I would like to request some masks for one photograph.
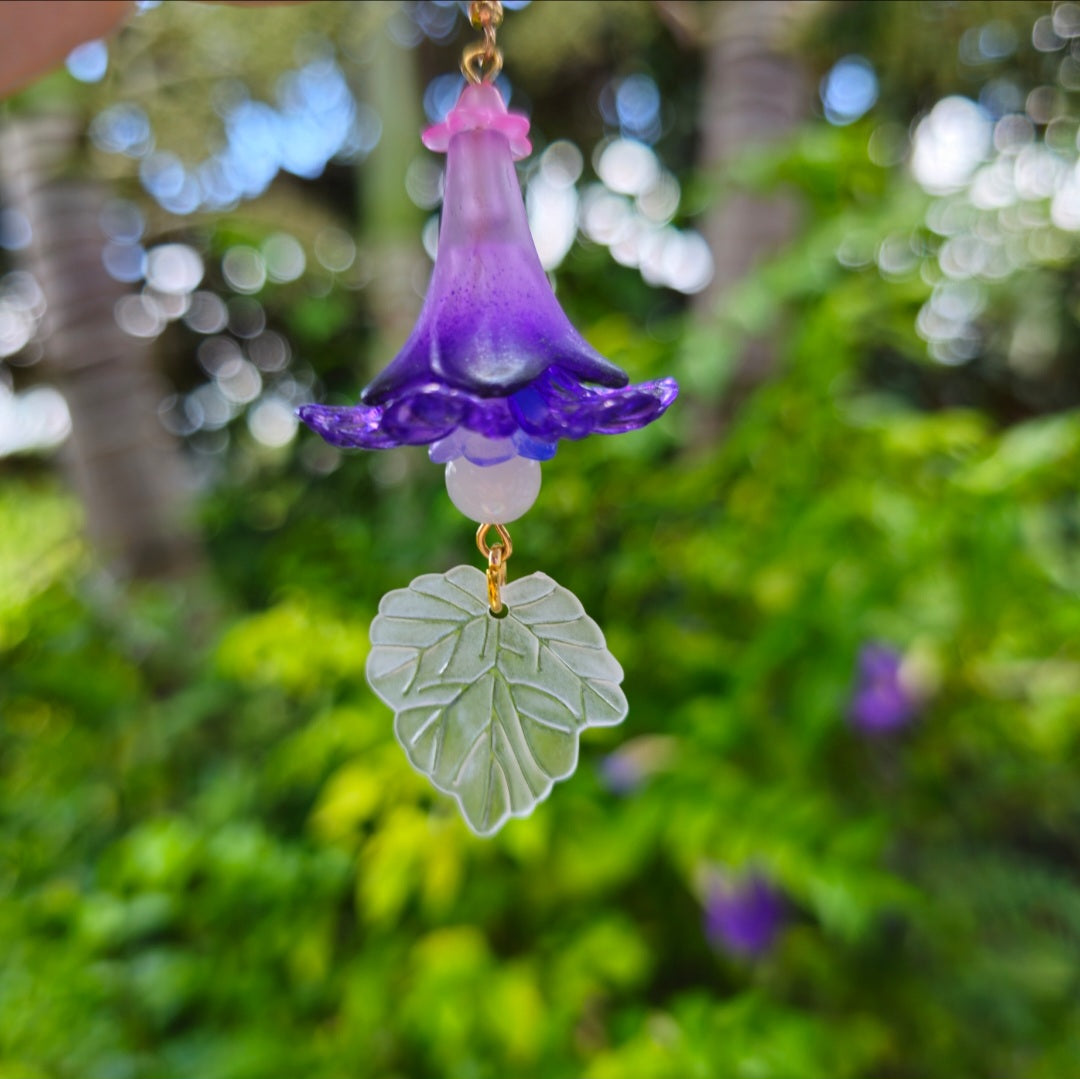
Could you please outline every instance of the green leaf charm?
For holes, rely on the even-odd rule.
[[[485,573],[460,565],[444,574],[419,576],[407,588],[385,594],[371,628],[372,647],[365,672],[374,691],[395,711],[395,733],[412,764],[440,790],[455,797],[469,826],[480,835],[491,835],[511,816],[525,816],[548,795],[555,781],[571,776],[577,765],[579,732],[586,727],[618,724],[629,709],[620,685],[624,671],[607,649],[602,632],[573,594],[541,572],[512,582],[501,590],[508,614],[495,618],[488,608]]]

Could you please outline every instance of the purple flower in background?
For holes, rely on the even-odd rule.
[[[614,752],[601,759],[599,768],[602,781],[607,790],[616,795],[625,796],[635,793],[640,787],[645,779],[639,764],[634,758]]]
[[[782,896],[761,873],[754,872],[739,879],[719,876],[708,883],[705,899],[705,934],[713,945],[735,956],[754,957],[763,955],[771,949],[782,927],[784,919],[784,906]]]
[[[856,682],[850,705],[850,718],[856,728],[869,735],[886,733],[905,727],[916,715],[920,706],[919,697],[904,677],[903,657],[896,649],[884,644],[871,643],[863,646],[858,655]]]
[[[599,766],[600,778],[607,790],[616,795],[625,796],[635,793],[654,775],[669,768],[674,760],[677,744],[674,738],[663,736],[654,735],[636,737],[601,759]]]
[[[501,446],[501,460],[516,455],[541,461],[553,457],[558,439],[578,439],[593,433],[614,434],[641,428],[661,415],[677,396],[678,386],[671,377],[629,386],[627,375],[587,344],[570,323],[555,298],[532,241],[514,163],[531,151],[526,117],[509,113],[493,84],[468,85],[446,120],[423,133],[426,147],[448,154],[438,252],[428,292],[415,329],[396,358],[364,389],[357,407],[303,406],[299,417],[329,442],[337,446],[382,449],[411,444],[430,444],[432,460],[442,463],[463,455],[478,464],[493,463],[491,439]]]

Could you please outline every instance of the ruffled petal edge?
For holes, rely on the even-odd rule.
[[[442,462],[467,453],[469,431],[497,441],[511,440],[518,455],[540,460],[550,459],[560,439],[578,440],[591,434],[620,434],[639,429],[659,418],[676,399],[679,389],[675,379],[668,377],[614,389],[588,387],[564,370],[554,365],[527,387],[505,398],[486,398],[452,387],[431,383],[413,387],[380,406],[336,406],[306,405],[296,411],[300,419],[329,443],[342,448],[385,449],[408,445],[432,445],[432,459]]]

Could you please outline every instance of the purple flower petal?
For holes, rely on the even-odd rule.
[[[491,439],[502,439],[512,437],[519,427],[512,414],[506,399],[502,398],[487,399],[470,397],[468,410],[463,422],[469,431],[476,431]]]
[[[660,416],[677,396],[678,387],[672,378],[610,390],[585,387],[554,367],[527,388],[508,398],[486,398],[429,382],[402,393],[384,407],[349,407],[303,406],[299,417],[334,445],[372,449],[434,442],[432,460],[444,462],[466,454],[469,431],[493,440],[512,439],[518,455],[544,461],[554,455],[554,444],[561,439],[577,440],[591,434],[618,434],[640,428]]]
[[[397,447],[401,442],[387,434],[381,428],[382,410],[373,408],[324,406],[312,404],[303,406],[296,411],[299,418],[332,445],[344,448],[383,449]]]
[[[386,434],[404,444],[426,444],[444,437],[456,429],[468,413],[471,403],[467,395],[433,384],[418,388],[414,393],[391,402],[382,411],[381,428]]]

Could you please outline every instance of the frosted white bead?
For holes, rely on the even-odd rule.
[[[541,486],[541,471],[539,462],[514,455],[510,460],[487,466],[479,466],[462,457],[447,463],[445,477],[448,494],[456,507],[467,517],[478,523],[508,523],[521,517],[535,502]]]

